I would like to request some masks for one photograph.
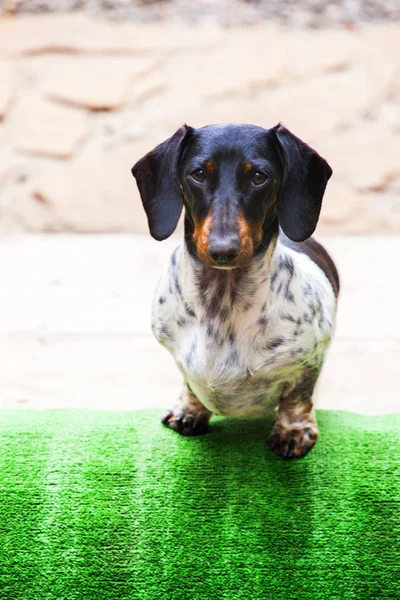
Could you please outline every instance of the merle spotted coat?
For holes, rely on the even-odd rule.
[[[312,401],[313,392],[333,334],[339,281],[335,266],[327,253],[311,236],[317,224],[323,195],[331,170],[324,159],[281,125],[269,130],[249,125],[215,125],[197,129],[184,126],[173,136],[144,157],[133,167],[153,237],[164,240],[175,228],[183,206],[185,210],[185,240],[172,254],[167,270],[160,279],[155,295],[152,314],[152,326],[155,337],[173,356],[184,380],[183,390],[176,406],[163,415],[163,423],[184,435],[207,433],[211,414],[258,417],[276,409],[276,420],[269,439],[270,448],[284,457],[304,456],[315,443],[318,433]]]

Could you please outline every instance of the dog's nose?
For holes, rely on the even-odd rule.
[[[230,237],[219,238],[209,241],[209,246],[208,250],[211,257],[214,262],[221,265],[227,265],[232,262],[238,255],[240,251],[240,240],[235,235]]]

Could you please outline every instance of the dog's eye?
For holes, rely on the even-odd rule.
[[[267,180],[268,178],[264,173],[260,172],[255,172],[252,178],[252,182],[256,185],[260,185],[264,184]]]
[[[191,177],[196,181],[200,183],[204,181],[206,177],[205,172],[203,169],[199,168],[197,169],[196,169],[191,173]]]

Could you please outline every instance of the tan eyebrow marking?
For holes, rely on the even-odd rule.
[[[239,232],[241,245],[241,249],[242,253],[246,253],[250,256],[254,250],[258,245],[261,241],[262,237],[262,222],[249,223],[246,219],[242,211],[239,211]]]
[[[213,174],[214,170],[214,165],[212,161],[206,161],[206,168],[209,174]]]
[[[252,167],[251,163],[246,163],[244,167],[244,173],[247,174],[251,171]]]

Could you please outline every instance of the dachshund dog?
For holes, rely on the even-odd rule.
[[[276,408],[276,420],[267,443],[275,453],[286,458],[304,456],[315,444],[318,432],[312,397],[334,330],[339,280],[334,263],[323,247],[310,237],[316,228],[324,192],[332,170],[321,156],[280,124],[268,130],[254,125],[222,124],[196,129],[186,125],[138,161],[132,169],[148,219],[150,233],[157,240],[167,239],[176,227],[184,206],[184,243],[175,250],[156,290],[152,315],[152,329],[156,338],[173,356],[184,378],[183,390],[176,406],[161,418],[164,424],[182,435],[196,435],[208,432],[211,413],[241,417],[261,417]]]

